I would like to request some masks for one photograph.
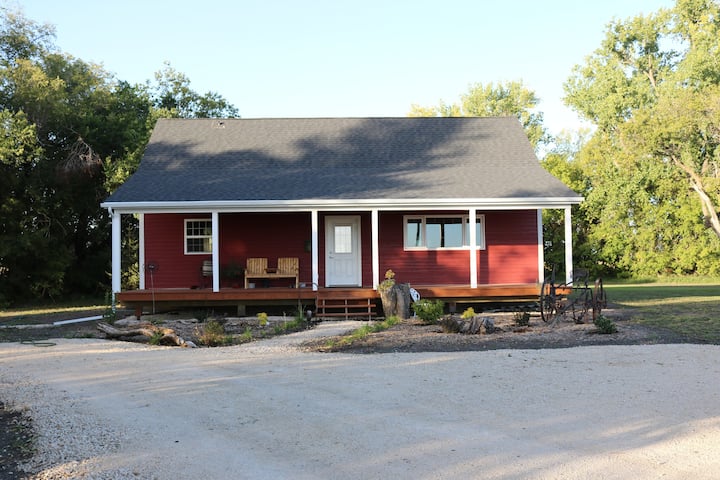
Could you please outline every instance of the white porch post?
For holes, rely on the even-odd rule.
[[[217,211],[213,211],[211,214],[212,228],[212,255],[213,277],[213,292],[220,292],[220,267],[219,260],[220,262],[219,252],[220,248],[219,233],[219,215]]]
[[[319,246],[319,240],[318,225],[319,223],[317,210],[311,210],[311,252],[312,274],[312,287],[313,291],[317,291],[319,286],[319,254],[318,250]]]
[[[379,255],[379,213],[377,209],[373,209],[371,212],[371,221],[372,263],[373,289],[377,290],[380,281],[379,278],[380,274]]]
[[[470,255],[470,284],[471,288],[477,288],[478,284],[477,277],[478,266],[477,261],[477,234],[476,230],[477,216],[477,208],[469,208],[469,233]]]
[[[145,287],[145,245],[144,222],[144,214],[140,213],[138,216],[138,259],[139,281],[139,289],[144,291]]]
[[[116,294],[121,291],[121,214],[118,212],[110,209],[112,220],[111,235],[112,239],[111,256],[112,268],[111,266],[112,306],[113,310],[115,309],[116,301]]]
[[[544,245],[543,222],[543,213],[542,209],[537,209],[537,232],[538,254],[538,283],[542,284],[544,280]]]
[[[566,282],[568,283],[572,282],[573,276],[572,246],[572,235],[571,212],[571,206],[567,206],[565,209],[564,221],[565,231],[565,255],[566,277]]]

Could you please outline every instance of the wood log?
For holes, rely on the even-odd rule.
[[[483,333],[488,334],[495,332],[494,321],[489,317],[483,317],[475,316],[469,319],[464,319],[455,315],[451,315],[443,318],[439,321],[444,333],[477,334]]]
[[[167,328],[162,328],[149,323],[143,323],[121,328],[116,327],[104,322],[99,322],[96,327],[108,336],[108,338],[119,338],[140,337],[145,338],[148,342],[153,336],[162,335],[157,342],[161,345],[180,346],[186,347],[189,346],[187,342],[175,334],[174,330]]]
[[[410,317],[410,306],[412,303],[412,298],[410,294],[410,284],[393,284],[390,288],[384,289],[380,289],[380,294],[385,318],[392,316],[396,316],[402,319],[406,319]]]

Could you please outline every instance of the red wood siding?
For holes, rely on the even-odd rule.
[[[312,278],[311,253],[305,249],[306,242],[311,241],[311,222],[310,213],[274,213],[270,214],[236,213],[219,215],[220,231],[220,253],[221,265],[225,265],[230,262],[236,262],[244,266],[248,257],[263,257],[268,258],[268,266],[276,266],[278,257],[299,257],[300,281],[310,285]],[[271,286],[288,286],[290,282],[286,279],[279,279],[271,282]]]
[[[200,285],[202,261],[211,259],[211,255],[184,255],[184,219],[210,219],[210,215],[158,214],[146,214],[144,222],[145,228],[145,236],[146,288],[187,288]],[[152,276],[147,268],[148,264],[155,264],[157,269]]]
[[[538,277],[537,210],[526,211],[485,212],[486,226],[486,251],[480,252],[479,273],[479,284],[488,284],[537,283]]]
[[[248,257],[267,257],[269,266],[275,266],[278,257],[298,257],[300,265],[300,281],[309,285],[312,280],[311,253],[305,249],[311,238],[310,213],[275,213],[269,214],[229,213],[219,215],[220,260],[221,268],[232,261],[244,266]],[[486,249],[478,251],[478,284],[492,284],[533,283],[538,280],[537,215],[535,210],[521,211],[499,211],[479,212],[485,215]],[[443,250],[405,251],[403,247],[403,212],[379,214],[380,258],[380,281],[388,268],[394,270],[398,281],[421,285],[469,285],[468,250]],[[195,214],[145,214],[145,252],[146,264],[153,263],[158,267],[152,278],[155,288],[188,288],[200,285],[202,261],[211,259],[211,255],[184,255],[184,219],[211,218]],[[320,286],[324,285],[325,257],[325,217],[331,215],[359,215],[361,219],[362,265],[362,286],[372,287],[371,217],[369,213],[336,212],[319,215],[319,262]],[[287,286],[287,280],[275,280],[272,286]],[[151,288],[151,278],[146,269],[146,288]],[[419,212],[418,214],[435,215],[442,212]]]
[[[533,283],[537,281],[538,250],[537,245],[537,215],[535,209],[526,211],[500,211],[478,212],[485,215],[485,227],[486,249],[478,251],[478,284]],[[404,213],[384,213],[380,215],[380,272],[382,277],[387,269],[391,269],[395,272],[397,281],[419,284],[436,285],[470,284],[468,250],[404,250],[403,241]],[[420,215],[441,215],[448,212],[421,212]]]
[[[231,262],[236,262],[244,266],[248,257],[267,257],[269,266],[275,266],[278,257],[299,257],[300,281],[311,283],[311,254],[305,251],[305,242],[311,239],[310,222],[310,214],[281,214],[219,214],[220,262],[221,268]],[[200,274],[203,260],[211,260],[211,255],[184,255],[184,219],[210,218],[210,216],[183,214],[146,214],[145,219],[145,242],[146,264],[153,263],[158,266],[153,279],[155,288],[188,288],[202,284]],[[286,286],[287,280],[274,280],[272,285]],[[149,272],[146,269],[146,289],[151,287]]]

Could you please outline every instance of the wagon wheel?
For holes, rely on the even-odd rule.
[[[593,320],[594,321],[599,317],[600,317],[602,309],[607,307],[607,299],[605,291],[604,291],[602,279],[598,278],[595,282],[595,285],[592,296]]]
[[[588,312],[592,305],[592,296],[590,290],[587,288],[577,288],[578,293],[572,298],[572,315],[574,322],[578,324],[583,323]]]
[[[549,279],[545,279],[540,290],[540,311],[542,320],[547,323],[554,319],[557,314],[557,300],[554,286]]]

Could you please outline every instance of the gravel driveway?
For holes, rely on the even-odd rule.
[[[18,344],[0,344],[0,400],[29,409],[40,432],[40,451],[33,466],[41,472],[33,478],[243,479],[494,478],[624,478],[711,479],[720,472],[720,346],[689,345],[604,346],[546,350],[501,350],[481,352],[388,354],[367,355],[302,353],[291,345],[310,335],[325,335],[356,326],[346,324],[323,324],[316,330],[241,346],[210,349],[165,348],[99,340],[58,340],[56,346],[44,348]]]

